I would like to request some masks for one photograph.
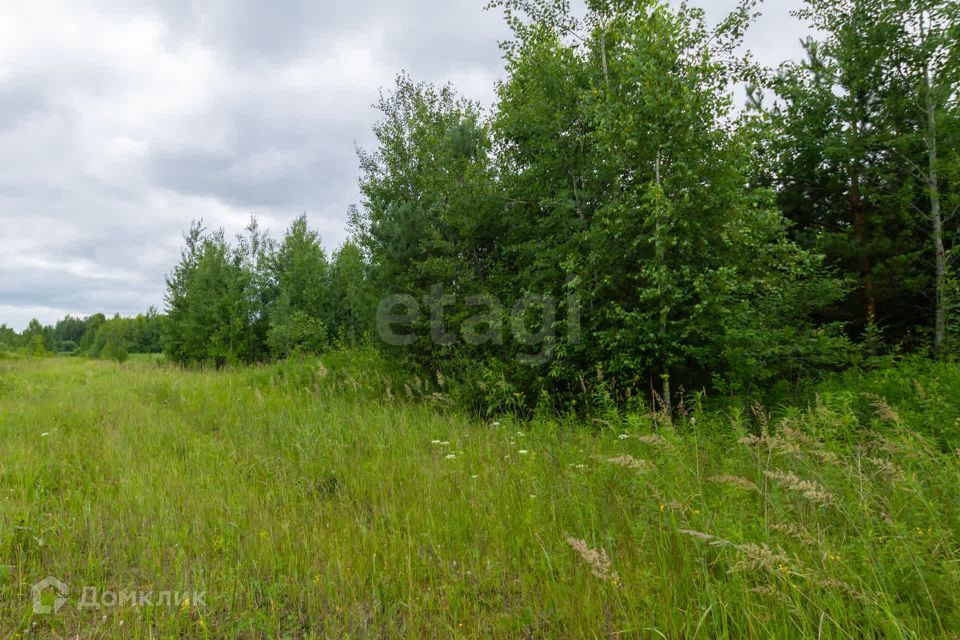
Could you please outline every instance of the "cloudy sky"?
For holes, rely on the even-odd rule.
[[[21,330],[33,316],[48,324],[67,314],[86,315],[94,312],[136,314],[152,305],[162,309],[164,276],[177,262],[182,233],[194,218],[237,232],[254,213],[277,236],[303,211],[331,250],[344,240],[347,207],[358,201],[356,145],[369,146],[376,96],[403,69],[419,80],[453,82],[465,95],[489,104],[502,69],[498,43],[506,34],[499,15],[482,11],[486,0],[360,0],[333,2],[308,0],[3,0],[0,10],[0,322]],[[803,27],[788,15],[800,0],[767,0],[765,15],[748,38],[748,46],[770,65],[797,54]],[[719,20],[736,0],[701,0],[712,20]]]

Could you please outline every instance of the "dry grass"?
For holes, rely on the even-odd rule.
[[[776,470],[765,470],[764,475],[770,480],[784,488],[802,495],[808,500],[821,505],[825,505],[830,503],[832,499],[831,495],[822,485],[815,481],[807,480],[803,480],[791,472]]]
[[[729,474],[723,474],[709,478],[712,482],[729,486],[748,491],[754,491],[759,492],[760,490],[755,483],[743,477]]]
[[[612,564],[605,550],[592,550],[585,541],[574,538],[567,538],[567,543],[581,558],[591,569],[593,575],[601,580],[611,582],[615,584],[619,582],[619,577],[616,572],[612,570]]]

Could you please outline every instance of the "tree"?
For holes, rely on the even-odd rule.
[[[173,361],[183,364],[211,363],[220,366],[230,363],[257,361],[265,356],[266,311],[263,305],[263,280],[270,243],[253,221],[234,248],[225,239],[222,229],[208,234],[200,223],[194,223],[185,237],[186,244],[179,263],[167,280],[167,294],[168,320],[165,324],[165,351]]]
[[[803,64],[785,64],[773,85],[782,101],[773,112],[777,130],[770,146],[777,159],[769,174],[778,191],[778,202],[795,225],[795,237],[805,245],[828,254],[829,261],[859,281],[859,313],[848,304],[835,307],[827,316],[853,321],[862,332],[873,322],[892,343],[917,347],[917,335],[932,335],[935,350],[942,350],[946,332],[948,263],[941,200],[952,197],[941,177],[946,166],[942,142],[951,109],[956,109],[956,37],[956,2],[845,0],[841,2],[809,0],[798,14],[821,34],[820,39],[807,41],[808,60]]]
[[[53,329],[53,340],[56,352],[67,353],[71,353],[77,350],[79,344],[82,340],[85,332],[85,323],[82,319],[73,317],[69,315],[57,322]]]
[[[84,332],[79,344],[79,353],[98,358],[99,354],[97,350],[97,337],[102,326],[108,321],[103,313],[97,313],[87,318],[84,322]]]
[[[47,348],[42,335],[33,334],[25,343],[27,355],[35,357],[42,357],[50,355],[50,352]]]
[[[858,302],[837,313],[839,319],[852,321],[861,331],[874,321],[888,323],[896,321],[896,311],[890,309],[899,300],[897,280],[904,280],[904,271],[894,266],[914,244],[913,230],[900,202],[882,198],[885,166],[879,138],[882,131],[887,92],[882,61],[886,46],[882,29],[877,29],[879,5],[872,0],[848,0],[840,3],[812,0],[797,14],[826,35],[824,41],[806,40],[807,62],[785,64],[773,85],[782,101],[774,112],[781,131],[773,146],[780,158],[776,171],[780,204],[787,216],[797,223],[798,238],[809,247],[825,252],[832,263],[856,278]]]
[[[5,324],[0,324],[0,352],[13,350],[20,346],[21,339],[17,332]]]
[[[371,280],[379,295],[405,294],[432,308],[451,298],[463,301],[489,290],[498,280],[494,273],[506,266],[501,260],[501,240],[506,221],[496,198],[494,176],[490,160],[491,143],[488,126],[482,121],[478,105],[458,97],[450,86],[438,87],[416,83],[401,75],[392,94],[382,96],[378,106],[383,118],[373,128],[379,146],[372,152],[361,152],[363,208],[356,211],[352,223],[357,243],[369,255]],[[420,339],[401,351],[424,366],[432,367],[441,359],[448,363],[457,350],[448,335],[435,339]],[[427,337],[441,330],[430,313],[413,323],[413,331]],[[470,311],[463,306],[447,310],[451,327]]]
[[[831,359],[832,328],[819,335],[810,314],[839,295],[840,285],[823,270],[819,258],[786,239],[786,224],[767,192],[750,184],[753,140],[748,126],[733,127],[729,86],[756,77],[754,68],[733,54],[752,15],[749,1],[714,30],[706,28],[701,11],[685,7],[674,12],[656,2],[590,3],[586,17],[572,17],[563,3],[506,1],[496,4],[505,8],[516,38],[506,46],[508,78],[502,85],[495,123],[514,241],[509,244],[520,255],[516,290],[533,281],[559,297],[573,284],[584,298],[584,340],[579,344],[559,344],[549,379],[572,387],[582,383],[582,372],[603,368],[607,384],[629,394],[663,383],[663,398],[669,407],[673,379],[690,388],[716,379],[736,388],[802,369],[812,371]]]
[[[163,326],[166,318],[158,312],[155,308],[151,307],[145,314],[140,314],[134,318],[126,319],[130,326],[128,330],[130,337],[130,348],[136,353],[146,354],[163,352],[162,343]]]
[[[167,316],[148,315],[135,321],[147,332],[150,326],[161,327],[165,351],[172,360],[181,364],[255,362],[287,357],[299,353],[318,353],[328,346],[332,334],[338,332],[341,306],[352,302],[331,297],[330,266],[318,233],[310,229],[306,216],[302,215],[295,220],[278,246],[259,226],[255,218],[233,245],[227,241],[222,230],[207,232],[200,223],[194,223],[186,235],[180,262],[167,279]]]
[[[318,234],[309,229],[306,216],[302,215],[294,221],[276,252],[270,260],[273,292],[269,316],[270,324],[268,342],[272,354],[277,357],[286,357],[295,351],[313,353],[319,352],[329,341],[324,320],[330,317],[333,303],[329,294],[329,264]]]
[[[450,88],[416,84],[401,75],[393,92],[381,99],[376,151],[361,154],[363,205],[354,215],[355,238],[369,257],[372,280],[378,294],[407,294],[427,309],[409,322],[400,352],[431,373],[440,369],[486,396],[519,397],[528,405],[553,392],[564,398],[586,390],[585,372],[603,379],[597,383],[624,395],[641,392],[655,379],[670,403],[672,379],[689,386],[718,383],[732,389],[840,361],[847,346],[833,325],[816,328],[811,315],[843,294],[841,283],[824,269],[821,257],[791,241],[771,192],[753,181],[759,126],[733,116],[729,86],[759,77],[758,70],[735,54],[757,3],[747,0],[715,30],[707,29],[702,12],[686,7],[673,11],[656,1],[589,2],[585,16],[574,15],[564,0],[504,0],[490,5],[503,9],[514,36],[504,46],[508,78],[498,86],[499,103],[489,120]],[[449,329],[478,326],[467,299],[508,302],[540,300],[512,318],[514,334],[524,334],[531,310],[542,311],[542,358],[524,353],[525,336],[470,342]],[[503,327],[505,309],[492,303],[480,324]]]
[[[943,202],[945,197],[942,179],[944,158],[941,150],[946,139],[945,126],[950,123],[949,112],[957,108],[957,88],[960,78],[960,3],[938,0],[896,0],[887,9],[885,16],[896,36],[889,44],[889,58],[903,89],[901,104],[896,105],[919,122],[916,128],[927,162],[909,164],[923,186],[929,203],[927,212],[930,220],[932,250],[935,276],[934,350],[938,355],[944,352],[948,333],[949,291],[948,255],[945,238]],[[956,147],[948,151],[955,157]],[[909,137],[897,141],[902,145]]]
[[[129,356],[129,340],[127,323],[118,315],[101,326],[99,333],[97,350],[100,357],[120,363],[125,362]]]
[[[45,327],[36,319],[32,319],[22,334],[22,341],[25,344],[30,355],[46,355],[54,350],[53,331],[51,327]]]
[[[375,305],[373,292],[369,284],[368,267],[361,249],[354,241],[346,241],[334,254],[330,270],[330,313],[327,325],[338,330],[342,339],[348,342],[358,339],[371,331]]]

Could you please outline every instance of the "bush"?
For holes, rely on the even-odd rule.
[[[296,355],[317,354],[323,351],[327,344],[326,330],[323,322],[300,311],[294,311],[290,316],[280,323],[272,325],[268,332],[267,343],[273,356],[281,359]]]
[[[49,351],[47,350],[44,339],[42,335],[34,335],[27,344],[25,351],[28,356],[35,357],[45,357],[51,355]]]

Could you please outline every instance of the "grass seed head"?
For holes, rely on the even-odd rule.
[[[570,537],[566,540],[568,544],[591,569],[594,576],[602,580],[615,584],[619,583],[619,577],[617,573],[612,570],[612,563],[605,550],[601,549],[598,551],[590,548],[586,541]]]
[[[790,472],[775,470],[768,470],[764,472],[766,477],[781,486],[787,489],[801,494],[810,501],[819,504],[828,504],[832,498],[831,494],[824,489],[822,485],[814,481],[802,480],[794,474]]]
[[[710,478],[711,482],[722,484],[749,491],[760,491],[756,484],[749,480],[740,476],[724,474]]]
[[[648,471],[650,466],[647,461],[635,458],[629,455],[624,454],[616,457],[606,459],[606,462],[618,466],[643,472]]]

